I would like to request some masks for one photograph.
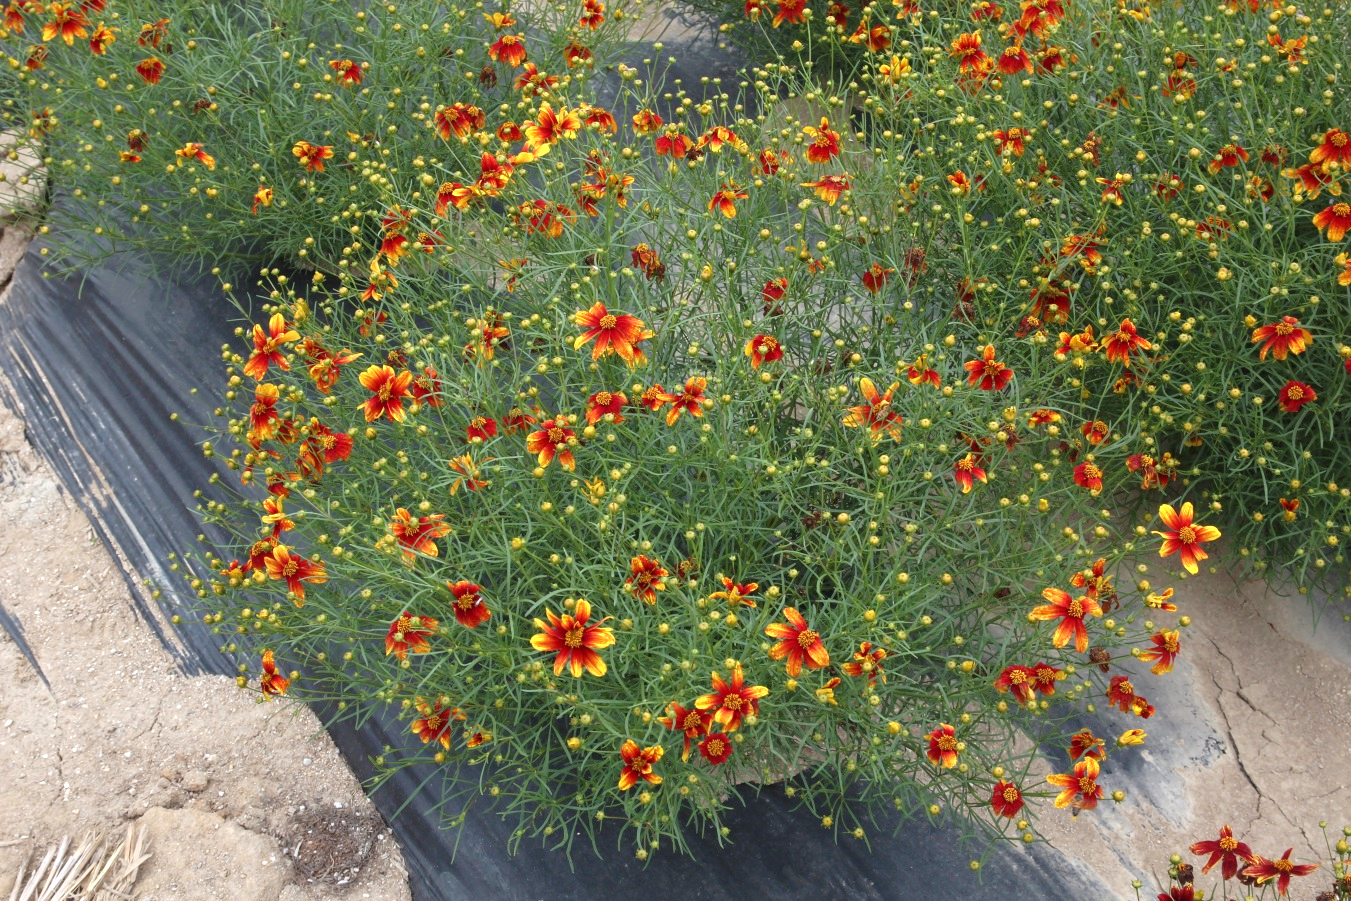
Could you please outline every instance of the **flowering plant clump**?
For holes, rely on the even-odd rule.
[[[1290,858],[1295,848],[1288,848],[1279,856],[1263,857],[1235,836],[1230,826],[1221,826],[1217,838],[1195,842],[1188,848],[1192,856],[1204,861],[1199,873],[1203,878],[1219,865],[1219,886],[1208,895],[1196,886],[1197,874],[1194,865],[1185,863],[1181,855],[1174,854],[1170,861],[1167,883],[1161,883],[1157,901],[1199,901],[1206,897],[1229,897],[1231,883],[1236,881],[1244,887],[1237,893],[1253,898],[1288,898],[1294,880],[1320,887],[1331,886],[1317,893],[1317,901],[1344,901],[1351,898],[1351,847],[1346,840],[1351,834],[1351,826],[1342,828],[1342,835],[1334,844],[1327,836],[1327,823],[1322,821],[1329,867],[1320,873],[1321,863],[1300,863]],[[1133,885],[1138,900],[1143,885],[1138,879]]]
[[[207,556],[192,585],[223,606],[207,616],[236,652],[261,647],[293,662],[289,694],[333,699],[354,717],[390,704],[408,722],[409,744],[380,759],[386,770],[418,763],[482,767],[482,791],[527,834],[568,844],[616,819],[645,855],[664,841],[684,843],[684,823],[714,827],[738,784],[781,782],[828,826],[863,837],[874,804],[1035,838],[1025,797],[1085,811],[1110,794],[1105,744],[1074,724],[1075,713],[1105,699],[1131,724],[1154,709],[1113,663],[1134,654],[1166,673],[1179,650],[1178,632],[1152,619],[1177,607],[1114,584],[1115,561],[1135,546],[1084,488],[1064,442],[1077,396],[1029,342],[995,342],[978,322],[934,316],[933,284],[955,276],[929,263],[931,250],[956,237],[946,217],[888,189],[897,174],[836,132],[827,113],[806,124],[762,98],[758,115],[721,91],[696,104],[653,63],[649,79],[629,78],[607,108],[557,88],[511,107],[512,122],[484,121],[485,151],[474,167],[398,182],[362,220],[381,223],[377,239],[348,243],[335,272],[297,281],[273,268],[261,274],[270,301],[224,356],[229,380],[222,435],[206,447],[242,476],[243,494],[205,502],[204,514],[237,532],[237,558]],[[1033,749],[1050,741],[1071,749],[1065,773],[1047,776]],[[398,237],[435,232],[435,246],[408,252]],[[1168,540],[1199,555],[1200,532]],[[665,92],[675,100],[670,123],[656,109]],[[1145,733],[1130,728],[1115,747],[1139,744]],[[784,136],[811,139],[806,155]]]

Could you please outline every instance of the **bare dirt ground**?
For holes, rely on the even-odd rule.
[[[19,862],[69,836],[77,839],[88,830],[122,833],[129,821],[146,824],[152,856],[134,888],[137,899],[299,901],[334,898],[400,901],[411,898],[402,858],[391,834],[309,709],[286,703],[260,704],[226,677],[185,677],[135,612],[116,563],[96,539],[89,523],[25,440],[22,420],[0,405],[0,593],[5,611],[20,625],[49,689],[4,630],[0,630],[0,898],[8,898]],[[12,226],[0,240],[0,263],[12,265],[23,245]]]

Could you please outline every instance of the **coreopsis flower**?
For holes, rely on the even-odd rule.
[[[89,41],[90,51],[96,55],[103,56],[116,40],[116,29],[100,24],[91,35]]]
[[[1320,232],[1326,230],[1326,240],[1333,242],[1340,242],[1351,228],[1351,203],[1345,202],[1335,202],[1314,216],[1313,223]]]
[[[569,69],[594,65],[594,54],[592,50],[574,39],[570,41],[564,49],[564,57],[565,63]]]
[[[761,296],[763,312],[767,315],[778,315],[782,313],[780,302],[785,295],[788,287],[788,278],[782,278],[767,280],[761,291]]]
[[[809,669],[820,669],[829,665],[830,659],[818,632],[809,628],[805,620],[794,607],[785,607],[783,613],[788,623],[772,623],[764,629],[765,634],[779,641],[767,652],[772,660],[786,660],[786,673],[795,678],[800,675],[804,661]]]
[[[704,393],[707,385],[707,379],[702,377],[690,377],[686,381],[679,395],[670,400],[671,407],[666,416],[666,422],[667,426],[673,426],[682,413],[689,413],[692,417],[699,418],[704,415],[704,407],[711,406],[713,402],[711,398],[706,397]]]
[[[621,411],[628,402],[627,396],[621,392],[599,391],[589,396],[586,417],[588,425],[594,425],[608,415],[612,423],[620,423],[625,421]]]
[[[410,723],[410,731],[425,744],[435,741],[439,742],[444,749],[449,749],[453,723],[466,720],[466,714],[457,707],[440,704],[446,699],[438,698],[438,704],[434,705],[420,697],[414,700],[414,708],[421,715]]]
[[[817,197],[833,206],[837,202],[844,192],[849,191],[851,187],[851,183],[846,173],[839,175],[828,175],[814,182],[804,182],[799,186],[813,188]]]
[[[476,106],[459,101],[449,106],[438,106],[434,113],[433,122],[442,140],[450,140],[452,134],[459,138],[467,138],[475,132],[484,128],[487,120],[484,111]]]
[[[639,404],[646,407],[653,412],[658,412],[663,406],[676,400],[677,396],[665,391],[661,385],[657,383],[645,389],[639,399]]]
[[[958,762],[959,749],[954,727],[950,724],[940,723],[939,727],[934,730],[928,735],[929,741],[927,752],[928,759],[937,766],[947,769],[955,767]]]
[[[615,641],[613,631],[603,625],[611,617],[606,617],[594,624],[589,624],[592,609],[589,601],[578,599],[572,612],[555,615],[549,608],[545,610],[548,623],[535,617],[534,626],[541,631],[531,638],[531,646],[538,651],[556,654],[554,665],[554,676],[560,675],[566,666],[574,678],[580,678],[583,670],[597,677],[604,676],[607,670],[606,663],[598,652],[613,645]]]
[[[941,387],[941,378],[938,371],[929,366],[927,354],[923,354],[916,358],[915,363],[907,368],[907,377],[911,384],[916,386],[927,383],[936,388]]]
[[[279,427],[280,413],[275,409],[281,395],[277,385],[261,383],[255,387],[255,399],[249,410],[250,428],[250,440],[256,445],[272,437]]]
[[[488,54],[489,58],[496,62],[500,62],[513,68],[519,67],[527,60],[527,53],[524,41],[524,35],[502,35],[489,47]]]
[[[801,24],[805,22],[805,10],[807,0],[777,0],[777,7],[772,23],[772,28],[777,28],[784,24]]]
[[[439,374],[433,366],[425,366],[422,374],[414,377],[410,387],[412,397],[414,402],[434,408],[442,406],[442,385]]]
[[[748,149],[747,143],[726,126],[716,125],[706,131],[697,141],[696,148],[700,150],[706,149],[715,153],[720,153],[726,146],[740,153],[746,153]]]
[[[1142,477],[1141,490],[1148,490],[1152,488],[1165,488],[1173,476],[1175,461],[1170,454],[1165,454],[1163,461],[1158,461],[1149,454],[1134,454],[1129,456],[1126,461],[1127,468],[1132,472],[1140,472]]]
[[[879,262],[875,262],[860,276],[865,287],[871,294],[876,295],[880,293],[890,280],[891,275],[895,273],[895,269],[883,267]]]
[[[1064,680],[1067,676],[1066,672],[1045,662],[1039,662],[1031,668],[1035,679],[1034,688],[1044,696],[1050,696],[1055,694],[1055,683]]]
[[[472,749],[492,741],[493,737],[493,733],[481,728],[467,728],[464,733],[465,744],[467,748]]]
[[[189,160],[194,160],[201,163],[209,170],[214,170],[216,165],[216,159],[206,152],[204,144],[196,142],[189,142],[182,148],[178,149],[174,152],[180,159]]]
[[[1145,600],[1146,606],[1151,609],[1157,609],[1169,612],[1176,612],[1178,607],[1170,601],[1174,594],[1174,589],[1170,587],[1159,593],[1147,593]]]
[[[988,475],[985,469],[980,465],[983,461],[979,455],[972,453],[968,453],[954,464],[954,478],[964,494],[970,493],[973,489],[975,480],[979,479],[982,484],[988,483]]]
[[[741,584],[726,576],[719,574],[719,579],[723,586],[723,590],[709,593],[709,600],[724,600],[731,609],[741,605],[754,608],[758,604],[748,596],[759,589],[758,583],[753,582]]]
[[[284,371],[288,371],[290,367],[281,348],[286,344],[298,341],[301,336],[287,323],[283,314],[279,312],[272,314],[266,332],[260,323],[253,326],[252,337],[254,349],[243,370],[246,375],[259,381],[265,377],[270,365],[274,364]]]
[[[770,694],[766,686],[745,686],[743,668],[738,664],[733,668],[730,680],[725,683],[718,672],[712,672],[712,692],[701,696],[695,702],[696,709],[713,711],[714,721],[722,725],[726,732],[734,732],[741,724],[743,717],[758,714],[759,700]]]
[[[402,422],[405,415],[402,400],[410,394],[410,386],[413,379],[412,373],[407,371],[397,372],[389,365],[372,365],[359,376],[360,384],[371,393],[371,397],[361,404],[367,422],[372,422],[384,417],[393,422]]]
[[[1017,817],[1025,803],[1020,789],[1013,783],[1000,779],[994,787],[991,799],[991,806],[996,815],[1012,819]]]
[[[360,85],[364,77],[364,71],[362,65],[349,59],[329,60],[329,65],[336,74],[339,83],[344,87],[355,87]]]
[[[1011,665],[1004,669],[994,683],[995,689],[1001,693],[1012,693],[1015,698],[1024,707],[1035,699],[1035,690],[1036,678],[1035,674],[1030,668],[1019,665]]]
[[[631,251],[631,262],[634,267],[642,271],[649,280],[665,281],[666,267],[662,262],[657,251],[645,243],[638,243]]]
[[[277,538],[269,536],[253,543],[249,548],[247,561],[243,566],[241,571],[245,573],[266,571],[266,560],[280,543]]]
[[[1144,662],[1157,661],[1150,671],[1157,675],[1161,675],[1172,671],[1180,646],[1179,632],[1175,630],[1159,630],[1151,638],[1154,647],[1141,652],[1137,658]]]
[[[431,652],[431,645],[428,639],[437,632],[439,624],[435,618],[412,615],[405,611],[390,624],[385,641],[386,656],[393,655],[402,660],[406,660],[409,652],[416,654],[425,654]]]
[[[1345,287],[1351,286],[1351,254],[1343,252],[1337,255],[1334,260],[1334,264],[1342,269],[1337,278],[1338,284]]]
[[[802,131],[811,141],[806,150],[805,155],[809,162],[821,164],[828,162],[840,154],[840,137],[839,133],[830,128],[828,118],[822,116],[819,127],[805,126]]]
[[[488,486],[490,482],[480,478],[480,467],[468,453],[451,458],[449,462],[450,468],[461,474],[451,484],[450,493],[453,497],[462,488],[472,492],[477,491]]]
[[[878,68],[878,75],[884,78],[894,86],[898,85],[913,71],[909,58],[903,58],[897,55],[893,55],[889,63],[883,63]]]
[[[949,51],[950,56],[959,60],[959,72],[963,74],[979,73],[988,69],[990,62],[988,55],[981,49],[982,41],[980,32],[960,33],[952,42]]]
[[[73,45],[75,39],[88,37],[86,27],[90,24],[82,10],[68,3],[54,2],[47,5],[47,12],[52,16],[52,20],[44,25],[42,35],[43,41],[51,41],[59,37],[69,46]]]
[[[1104,743],[1102,739],[1095,736],[1090,729],[1085,728],[1072,735],[1069,747],[1067,749],[1072,762],[1081,758],[1094,758],[1101,760],[1105,758]]]
[[[1257,864],[1258,858],[1247,844],[1234,839],[1232,828],[1227,824],[1221,827],[1218,840],[1199,841],[1191,845],[1189,849],[1193,855],[1202,856],[1209,855],[1209,859],[1202,867],[1201,871],[1203,875],[1209,872],[1217,863],[1221,865],[1221,876],[1226,881],[1233,880],[1238,872],[1240,860],[1249,865]]]
[[[755,336],[748,341],[744,349],[745,356],[751,359],[752,369],[757,369],[766,362],[777,362],[783,358],[783,349],[777,339],[772,336],[762,334]]]
[[[693,143],[688,136],[680,133],[672,127],[668,129],[654,141],[654,149],[658,156],[667,155],[677,159],[682,159],[688,156],[693,149]]]
[[[574,431],[567,427],[567,420],[561,415],[555,418],[548,419],[540,423],[540,428],[527,436],[526,448],[529,453],[536,454],[538,466],[545,468],[557,457],[562,467],[574,472],[576,465],[572,447],[577,441]]]
[[[1292,522],[1296,520],[1301,501],[1297,498],[1292,500],[1282,497],[1278,500],[1283,510],[1283,519],[1287,522]]]
[[[1136,351],[1149,351],[1153,347],[1149,340],[1139,335],[1135,326],[1127,317],[1121,323],[1116,331],[1103,336],[1100,346],[1109,362],[1119,362],[1128,369],[1132,363],[1132,353]]]
[[[896,441],[901,441],[901,426],[905,420],[892,409],[892,395],[899,386],[899,382],[892,383],[884,393],[879,393],[871,379],[864,377],[859,380],[859,390],[865,403],[848,409],[841,422],[848,428],[866,428],[870,439],[875,443],[880,441],[885,433]]]
[[[527,125],[524,130],[527,147],[538,155],[542,154],[553,144],[561,140],[575,138],[582,127],[582,120],[576,113],[563,108],[556,111],[546,102],[541,104],[535,120]]]
[[[1107,693],[1108,703],[1124,713],[1131,713],[1147,719],[1153,715],[1154,709],[1147,701],[1145,697],[1136,693],[1132,681],[1126,676],[1114,676],[1111,680]]]
[[[1217,540],[1221,535],[1219,529],[1213,526],[1195,525],[1194,520],[1194,510],[1191,502],[1185,502],[1179,511],[1169,504],[1161,504],[1158,513],[1168,531],[1152,531],[1164,539],[1160,549],[1160,556],[1165,557],[1179,552],[1181,561],[1188,572],[1195,575],[1198,571],[1198,562],[1208,558],[1208,554],[1200,547],[1201,543]]]
[[[605,4],[596,0],[583,0],[583,13],[579,20],[579,25],[590,30],[597,30],[605,20]]]
[[[1326,131],[1319,146],[1310,153],[1309,159],[1311,163],[1321,165],[1331,163],[1339,164],[1346,170],[1351,170],[1351,135],[1339,128],[1333,128]]]
[[[1217,174],[1225,168],[1230,167],[1236,167],[1249,160],[1249,152],[1239,145],[1231,143],[1225,145],[1217,152],[1208,165],[1208,171],[1212,174]]]
[[[1333,196],[1340,196],[1342,188],[1330,166],[1323,164],[1307,163],[1298,167],[1280,171],[1283,176],[1297,180],[1294,191],[1296,198],[1316,199],[1325,187]]]
[[[733,183],[724,183],[719,191],[715,193],[708,203],[708,212],[719,211],[726,219],[734,218],[737,214],[736,201],[745,199],[749,196]]]
[[[261,662],[262,670],[259,681],[260,690],[265,697],[285,695],[290,685],[290,680],[282,675],[278,670],[275,663],[273,651],[269,649],[263,652]]]
[[[575,312],[572,318],[574,323],[586,330],[574,340],[574,349],[579,350],[586,344],[595,339],[591,358],[596,359],[612,353],[617,355],[631,367],[640,365],[645,358],[642,350],[637,346],[639,342],[655,336],[640,319],[623,313],[615,314],[608,311],[605,305],[598,301],[588,310]]]
[[[272,533],[274,538],[279,538],[283,532],[293,530],[296,524],[284,510],[284,497],[269,497],[263,501],[265,515],[261,518],[263,525],[272,525]]]
[[[654,785],[662,783],[662,777],[653,772],[653,765],[661,759],[664,753],[664,748],[658,745],[641,748],[635,741],[628,739],[623,745],[620,753],[623,764],[617,786],[622,790],[630,790],[640,779]]]
[[[1085,653],[1088,648],[1088,636],[1084,621],[1085,616],[1102,616],[1102,609],[1097,600],[1086,595],[1074,598],[1063,590],[1050,586],[1041,593],[1050,604],[1037,607],[1027,615],[1030,621],[1046,621],[1060,619],[1052,638],[1054,647],[1063,648],[1073,637],[1077,653]]]
[[[657,721],[670,730],[683,732],[684,742],[682,761],[688,760],[692,741],[709,732],[713,719],[713,713],[695,708],[685,709],[675,701],[667,705],[671,715],[667,717],[659,717]]]
[[[1012,127],[1006,130],[994,130],[991,135],[996,144],[998,152],[1001,156],[1012,154],[1019,157],[1023,156],[1026,150],[1026,141],[1030,136],[1026,130],[1018,127]]]
[[[466,428],[466,442],[477,444],[482,443],[496,436],[498,431],[498,425],[495,419],[489,417],[477,416],[472,418]]]
[[[1102,471],[1093,461],[1087,461],[1076,466],[1073,477],[1075,484],[1096,493],[1102,490]]]
[[[639,135],[646,135],[660,131],[664,123],[664,119],[656,112],[648,108],[643,108],[633,115],[632,122],[635,133]]]
[[[446,586],[453,596],[452,609],[457,621],[467,628],[474,629],[491,619],[491,612],[482,596],[482,586],[465,580],[459,580],[455,582],[446,581]]]
[[[659,562],[642,555],[631,558],[630,566],[631,574],[625,581],[625,588],[637,598],[651,605],[656,604],[656,592],[665,590],[667,586],[664,579],[670,573]]]
[[[305,594],[305,583],[324,584],[328,578],[323,563],[312,561],[301,556],[292,556],[288,547],[277,543],[263,561],[268,577],[273,580],[285,580],[289,592],[294,593],[296,606],[303,606]]]
[[[881,662],[890,654],[885,648],[875,647],[869,642],[860,642],[859,650],[854,653],[851,661],[840,665],[841,672],[854,677],[868,676],[868,687],[873,687],[879,677],[885,682],[886,678]]]
[[[1278,397],[1279,404],[1284,411],[1290,413],[1298,412],[1302,406],[1317,399],[1317,394],[1311,386],[1295,380],[1289,380],[1280,390]]]
[[[414,564],[419,554],[434,558],[439,556],[439,549],[435,541],[449,534],[452,530],[450,525],[444,522],[445,514],[437,514],[414,518],[406,508],[396,508],[395,514],[388,527],[390,532],[401,546],[404,562],[410,566]]]
[[[1091,422],[1085,422],[1079,429],[1091,446],[1100,446],[1110,435],[1110,426],[1106,423],[1100,420],[1096,420]]]
[[[1033,62],[1020,42],[1005,48],[1000,55],[997,65],[997,70],[1004,74],[1033,73]]]
[[[305,169],[310,172],[323,172],[325,168],[325,160],[332,158],[334,149],[329,145],[314,145],[307,141],[301,140],[296,142],[292,148],[292,154]]]
[[[730,738],[724,733],[718,732],[708,734],[698,745],[699,752],[709,763],[716,766],[725,763],[732,753],[733,749],[733,744]]]
[[[1284,896],[1288,893],[1291,877],[1308,875],[1318,868],[1319,864],[1296,864],[1288,859],[1294,848],[1288,848],[1280,858],[1272,860],[1256,855],[1256,862],[1248,866],[1242,871],[1242,875],[1256,880],[1259,887],[1275,879],[1277,895]]]
[[[980,359],[969,361],[963,365],[969,374],[968,384],[987,391],[1002,390],[1007,386],[1013,375],[1013,370],[1001,362],[995,360],[995,348],[991,345],[986,345]]]
[[[1072,773],[1056,774],[1047,777],[1047,782],[1061,790],[1054,802],[1056,808],[1073,806],[1076,812],[1095,808],[1104,795],[1103,788],[1096,783],[1100,770],[1099,761],[1093,757],[1084,757],[1075,764]]]
[[[260,206],[266,208],[272,205],[274,198],[274,192],[272,188],[266,186],[262,186],[254,193],[251,213],[256,215]]]

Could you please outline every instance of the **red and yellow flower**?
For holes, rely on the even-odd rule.
[[[1102,610],[1097,600],[1086,595],[1076,598],[1058,588],[1050,587],[1043,590],[1043,597],[1051,603],[1034,608],[1028,615],[1030,621],[1060,620],[1051,638],[1055,648],[1064,647],[1073,637],[1077,653],[1087,652],[1089,641],[1084,621],[1085,616],[1102,616]]]
[[[954,478],[964,494],[970,493],[973,489],[976,478],[982,483],[988,483],[988,475],[986,471],[981,465],[983,461],[981,456],[973,453],[968,453],[954,464]]]
[[[436,741],[446,749],[450,748],[451,730],[453,723],[466,720],[466,714],[457,707],[452,707],[443,703],[445,698],[437,698],[438,703],[434,705],[419,696],[414,702],[415,710],[421,715],[410,723],[410,731],[425,744]]]
[[[72,4],[56,2],[47,5],[47,12],[52,16],[52,20],[44,25],[42,35],[43,41],[51,41],[59,37],[70,47],[76,38],[85,38],[88,34],[86,27],[90,24],[83,11]]]
[[[864,377],[859,380],[859,389],[865,403],[849,408],[842,420],[843,425],[850,428],[866,428],[873,443],[879,442],[885,433],[896,441],[901,441],[901,428],[904,422],[903,418],[892,409],[892,395],[899,386],[899,382],[892,383],[885,392],[880,394],[870,378]]]
[[[611,617],[606,617],[594,624],[589,624],[592,609],[589,601],[578,599],[572,612],[556,615],[546,608],[547,623],[535,617],[534,626],[541,631],[531,638],[531,646],[538,651],[556,654],[554,665],[554,676],[560,675],[566,666],[574,678],[580,678],[583,670],[597,677],[605,676],[607,665],[598,652],[613,645],[615,641],[613,631],[603,625]]]
[[[1260,326],[1253,331],[1252,343],[1262,342],[1259,351],[1259,359],[1265,360],[1269,352],[1277,360],[1285,360],[1288,354],[1300,354],[1313,342],[1312,334],[1306,329],[1301,327],[1298,318],[1284,315],[1279,322],[1269,325]]]
[[[488,55],[491,60],[502,63],[513,68],[519,67],[526,61],[527,53],[524,41],[524,35],[503,35],[489,47]]]
[[[883,290],[890,280],[891,275],[895,274],[895,269],[881,266],[881,263],[875,262],[860,276],[865,288],[873,295],[877,295]]]
[[[479,464],[475,462],[469,453],[450,458],[449,467],[461,475],[451,483],[450,494],[454,497],[462,487],[472,492],[477,491],[488,486],[490,482],[479,477],[481,473]]]
[[[783,350],[781,345],[775,337],[768,335],[761,334],[755,336],[746,343],[744,353],[751,361],[752,368],[757,369],[766,362],[777,362],[783,358]]]
[[[725,763],[731,756],[733,749],[733,744],[729,736],[720,732],[714,732],[707,735],[698,745],[699,752],[709,763],[715,766]]]
[[[653,765],[662,759],[665,749],[660,745],[641,747],[634,741],[630,739],[625,741],[620,753],[623,764],[617,786],[622,790],[630,790],[640,779],[654,785],[662,783],[662,777],[653,772]]]
[[[291,369],[282,350],[283,345],[299,340],[300,336],[287,322],[283,314],[277,312],[270,318],[267,331],[259,324],[254,324],[252,335],[254,350],[244,367],[244,373],[257,381],[265,378],[269,365],[274,364],[284,371]]]
[[[206,152],[204,144],[197,142],[189,142],[174,152],[181,159],[198,161],[209,170],[215,170],[216,162],[214,157]]]
[[[1321,165],[1332,163],[1338,164],[1347,170],[1351,170],[1351,135],[1339,128],[1334,128],[1326,131],[1318,147],[1311,152],[1309,158],[1311,163]]]
[[[1035,700],[1036,675],[1030,668],[1019,665],[1011,665],[1004,669],[994,683],[995,689],[1001,693],[1011,693],[1020,704],[1025,706]]]
[[[725,731],[732,732],[739,728],[744,717],[758,714],[759,701],[770,693],[766,686],[745,686],[743,668],[738,664],[733,668],[730,680],[725,683],[718,672],[712,673],[712,692],[701,696],[695,702],[696,709],[713,711],[714,721],[723,725]]]
[[[1219,529],[1213,526],[1195,525],[1194,520],[1194,510],[1191,502],[1185,502],[1179,511],[1169,504],[1162,504],[1158,511],[1167,531],[1154,530],[1153,533],[1164,539],[1160,549],[1160,557],[1166,557],[1178,553],[1185,569],[1193,575],[1198,574],[1198,562],[1208,558],[1208,554],[1200,547],[1201,543],[1217,540],[1221,535]]]
[[[152,56],[141,61],[135,66],[135,72],[148,84],[154,85],[158,84],[165,69],[164,63],[156,57]]]
[[[435,618],[412,615],[405,611],[390,624],[385,642],[386,656],[393,655],[402,660],[406,660],[409,652],[416,654],[425,654],[431,651],[429,638],[437,632],[439,623]]]
[[[702,377],[692,377],[687,379],[679,395],[674,397],[670,402],[672,407],[666,414],[666,425],[673,426],[681,414],[688,412],[692,417],[699,418],[704,415],[704,407],[711,406],[713,402],[711,398],[706,397],[704,393],[707,385],[707,379]]]
[[[1151,638],[1154,647],[1143,651],[1138,655],[1138,659],[1145,662],[1157,661],[1150,670],[1156,675],[1161,675],[1172,671],[1180,646],[1179,632],[1175,630],[1159,630]]]
[[[261,661],[262,671],[260,675],[260,690],[265,697],[285,695],[290,685],[290,680],[282,675],[278,670],[275,663],[273,651],[269,649],[263,652]]]
[[[611,313],[602,302],[597,302],[590,309],[574,313],[572,322],[586,330],[574,340],[574,349],[579,350],[586,344],[595,339],[591,358],[596,359],[612,353],[617,355],[631,367],[639,365],[645,360],[642,350],[637,346],[639,342],[652,338],[654,334],[640,319],[623,313]]]
[[[1054,802],[1056,809],[1072,806],[1078,811],[1095,808],[1104,795],[1104,789],[1096,783],[1101,769],[1098,760],[1091,756],[1087,756],[1075,763],[1072,773],[1056,774],[1047,777],[1047,782],[1061,790]]]
[[[568,427],[567,419],[561,415],[540,423],[540,428],[527,436],[526,446],[529,453],[536,454],[538,464],[541,468],[547,467],[557,455],[561,466],[571,471],[575,470],[575,458],[571,448],[579,442],[574,431]]]
[[[1201,871],[1203,875],[1209,872],[1217,863],[1221,864],[1221,876],[1226,881],[1234,880],[1238,872],[1240,860],[1247,864],[1252,865],[1258,863],[1258,858],[1247,844],[1234,839],[1232,828],[1227,824],[1221,827],[1218,840],[1201,841],[1192,844],[1189,849],[1192,854],[1199,856],[1209,855],[1209,859],[1202,867]]]
[[[487,622],[491,617],[491,612],[482,596],[482,586],[465,580],[453,582],[447,581],[446,586],[453,596],[452,609],[457,621],[467,628],[473,629]]]
[[[1002,390],[1007,386],[1013,375],[1013,370],[1001,362],[995,360],[995,348],[991,345],[986,345],[982,352],[982,358],[964,363],[964,367],[969,373],[968,384],[987,391]]]
[[[1119,362],[1128,369],[1132,364],[1132,354],[1136,351],[1149,351],[1153,347],[1149,340],[1139,335],[1135,326],[1130,319],[1126,317],[1121,323],[1117,330],[1104,336],[1100,345],[1109,362]]]
[[[1294,848],[1288,848],[1280,859],[1268,859],[1258,855],[1255,863],[1246,867],[1242,872],[1243,876],[1255,879],[1259,887],[1275,879],[1277,895],[1287,896],[1291,877],[1308,875],[1318,868],[1319,864],[1296,864],[1288,859]]]
[[[325,160],[333,158],[333,148],[329,145],[315,145],[302,140],[296,142],[292,149],[292,154],[305,169],[310,172],[323,172],[325,168]]]
[[[589,396],[586,418],[588,424],[593,425],[607,417],[609,422],[617,424],[625,421],[621,411],[628,402],[627,396],[623,392],[599,391]]]
[[[1340,201],[1331,204],[1314,216],[1313,223],[1320,232],[1326,230],[1325,236],[1328,241],[1335,242],[1340,242],[1351,228],[1351,202]]]
[[[840,153],[840,134],[830,128],[828,118],[821,117],[819,127],[806,126],[802,130],[811,142],[807,147],[805,155],[809,162],[821,164],[828,162]]]
[[[696,708],[686,709],[675,701],[668,705],[671,715],[667,717],[659,717],[658,721],[669,730],[684,732],[684,743],[681,761],[688,760],[692,741],[707,733],[713,721],[713,713]]]
[[[748,596],[758,590],[758,583],[753,582],[741,584],[726,576],[719,574],[719,579],[723,586],[723,590],[709,593],[709,600],[724,600],[731,609],[739,605],[743,605],[754,608],[758,604]]]
[[[1317,394],[1313,388],[1307,384],[1294,380],[1288,380],[1286,384],[1281,388],[1278,397],[1279,404],[1284,411],[1290,413],[1298,412],[1302,406],[1317,399]]]
[[[804,182],[799,186],[813,188],[816,196],[823,201],[832,206],[836,203],[843,194],[851,189],[851,183],[847,174],[827,175],[814,182]]]
[[[955,768],[958,762],[960,744],[956,738],[954,726],[950,724],[942,723],[928,735],[929,741],[927,752],[928,759],[934,764],[946,769]]]
[[[1101,491],[1103,484],[1102,480],[1103,472],[1093,461],[1089,460],[1077,465],[1074,471],[1074,483],[1095,493]]]
[[[405,416],[403,399],[409,396],[413,374],[408,371],[396,372],[390,365],[372,365],[359,376],[360,384],[372,394],[361,406],[367,422],[372,422],[386,417],[393,422],[402,422]]]
[[[886,678],[881,662],[890,654],[885,648],[875,647],[869,642],[860,642],[859,650],[853,654],[853,660],[840,665],[841,672],[854,677],[860,677],[866,674],[868,678],[868,687],[873,687],[879,677],[885,682]]]
[[[1017,817],[1025,803],[1020,789],[1013,783],[1000,779],[994,787],[991,800],[991,806],[996,815],[1012,819]]]
[[[1148,703],[1145,697],[1136,693],[1132,681],[1126,676],[1114,676],[1111,680],[1107,694],[1109,704],[1124,713],[1131,713],[1146,719],[1150,718],[1154,712],[1154,707]]]
[[[801,673],[804,662],[809,669],[819,669],[829,666],[830,658],[818,632],[809,628],[805,620],[794,607],[785,607],[783,612],[788,623],[773,623],[765,628],[765,634],[779,641],[767,652],[772,660],[786,660],[786,672],[791,677],[797,678]]]
[[[719,211],[725,218],[732,219],[737,215],[736,202],[747,198],[748,194],[734,184],[724,183],[719,191],[715,193],[708,203],[709,212]]]
[[[664,579],[669,573],[659,562],[641,554],[632,558],[630,564],[631,575],[625,580],[625,588],[637,598],[651,605],[656,604],[656,592],[665,590],[667,586]]]
[[[323,563],[310,560],[301,556],[292,556],[289,549],[283,545],[277,544],[263,561],[268,577],[273,580],[285,580],[288,589],[294,596],[296,607],[302,607],[305,596],[305,583],[318,584],[325,583],[328,578]]]

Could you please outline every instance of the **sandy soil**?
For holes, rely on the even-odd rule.
[[[393,838],[311,711],[289,703],[260,704],[226,677],[185,677],[136,614],[116,563],[96,539],[89,523],[25,440],[22,420],[0,405],[0,594],[4,609],[20,625],[49,689],[4,630],[0,630],[0,898],[7,898],[20,861],[69,835],[77,838],[87,830],[122,831],[129,820],[146,824],[153,855],[135,888],[137,899],[299,901],[338,898],[402,901],[410,896],[402,859]],[[16,260],[17,235],[12,227],[0,241],[0,262]]]

